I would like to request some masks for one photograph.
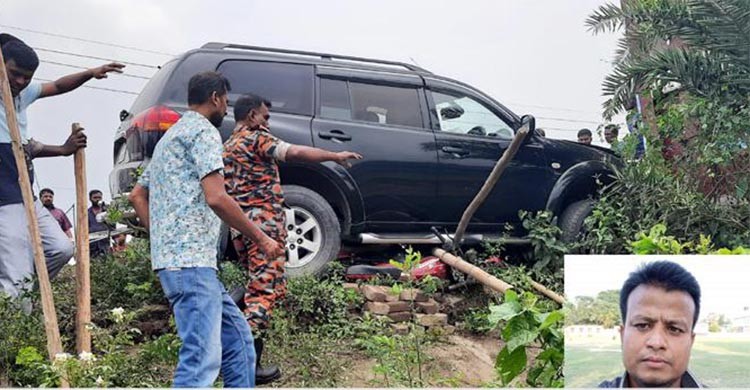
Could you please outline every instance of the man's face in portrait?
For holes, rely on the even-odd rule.
[[[620,331],[624,364],[628,373],[630,387],[679,387],[681,378],[687,370],[695,334],[693,332],[693,318],[696,308],[693,300],[688,292],[675,290],[669,291],[657,286],[639,285],[628,296],[626,317]]]

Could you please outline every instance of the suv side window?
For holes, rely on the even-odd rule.
[[[347,82],[343,80],[322,78],[320,80],[320,116],[327,119],[344,120],[348,121],[352,119],[351,101]]]
[[[236,101],[238,97],[245,93],[253,93],[269,100],[272,104],[271,111],[311,116],[313,104],[313,67],[309,65],[252,61],[230,60],[220,64],[217,71],[221,73],[230,81],[231,89],[229,96],[230,103]]]
[[[429,91],[434,105],[431,109],[438,120],[435,130],[450,133],[506,139],[512,139],[514,133],[513,128],[483,104],[473,98],[461,93],[455,92],[448,93],[444,92]]]
[[[351,98],[351,119],[355,120],[390,125],[415,127],[422,128],[423,124],[421,114],[418,89],[414,88],[380,85],[349,81],[348,85]],[[325,94],[323,88],[320,93]],[[327,98],[322,97],[321,101]]]

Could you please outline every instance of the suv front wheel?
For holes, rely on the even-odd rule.
[[[561,215],[559,225],[562,231],[562,240],[567,243],[571,243],[577,240],[580,236],[584,227],[584,221],[591,213],[594,207],[595,201],[591,199],[585,199],[573,203],[568,206]]]
[[[284,185],[283,189],[285,200],[285,209],[287,236],[286,244],[287,254],[286,272],[291,278],[307,274],[320,275],[325,269],[328,262],[336,258],[341,245],[340,235],[341,231],[338,219],[333,209],[327,201],[317,193],[304,187],[292,185]]]

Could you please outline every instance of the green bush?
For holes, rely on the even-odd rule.
[[[314,276],[309,275],[288,280],[286,299],[280,304],[293,326],[301,331],[307,331],[323,327],[330,332],[332,337],[342,337],[348,335],[349,323],[348,315],[350,306],[360,306],[363,298],[353,290],[345,290],[340,282],[330,279],[319,279]]]
[[[710,199],[689,185],[665,162],[659,152],[652,150],[643,160],[629,163],[617,173],[617,181],[603,192],[590,217],[584,223],[585,235],[572,249],[579,253],[591,253],[626,254],[631,253],[631,241],[642,239],[638,233],[650,231],[652,227],[661,224],[669,229],[662,233],[681,242],[701,242],[702,236],[710,237],[715,246],[731,248],[748,244],[750,240],[750,203],[740,200],[730,203]]]

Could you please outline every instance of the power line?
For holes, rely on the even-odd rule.
[[[553,120],[557,121],[566,122],[577,123],[600,124],[600,122],[590,121],[579,120],[563,118],[545,117],[540,116],[536,116],[537,119]]]
[[[599,112],[590,111],[573,109],[561,107],[548,106],[538,105],[525,104],[514,102],[506,102],[509,104],[527,107],[547,109],[559,111],[575,112],[580,113],[584,113],[600,115],[602,114]]]
[[[48,49],[44,48],[34,47],[32,48],[37,51],[47,52],[65,55],[83,58],[93,59],[112,62],[117,62],[123,64],[132,66],[136,66],[154,69],[160,69],[160,67],[158,66],[137,63],[119,60],[101,57],[94,56],[83,54],[64,51]]]
[[[140,94],[136,92],[123,90],[92,86],[86,85],[82,85],[83,88],[86,88],[100,90],[119,93],[127,94],[132,95],[138,95]],[[41,78],[35,78],[35,80],[37,80],[47,82],[53,82],[55,81],[47,79]]]
[[[0,23],[0,27],[12,29],[27,32],[43,35],[67,39],[96,44],[119,48],[154,54],[169,56],[174,56],[175,54],[153,50],[143,49],[135,47],[116,44],[107,42],[99,41],[53,33],[7,25]]]
[[[47,60],[40,60],[40,62],[46,63],[54,65],[87,70],[91,68],[87,67],[59,62]],[[111,73],[114,75],[139,79],[150,80],[150,77],[135,75],[124,73]]]

